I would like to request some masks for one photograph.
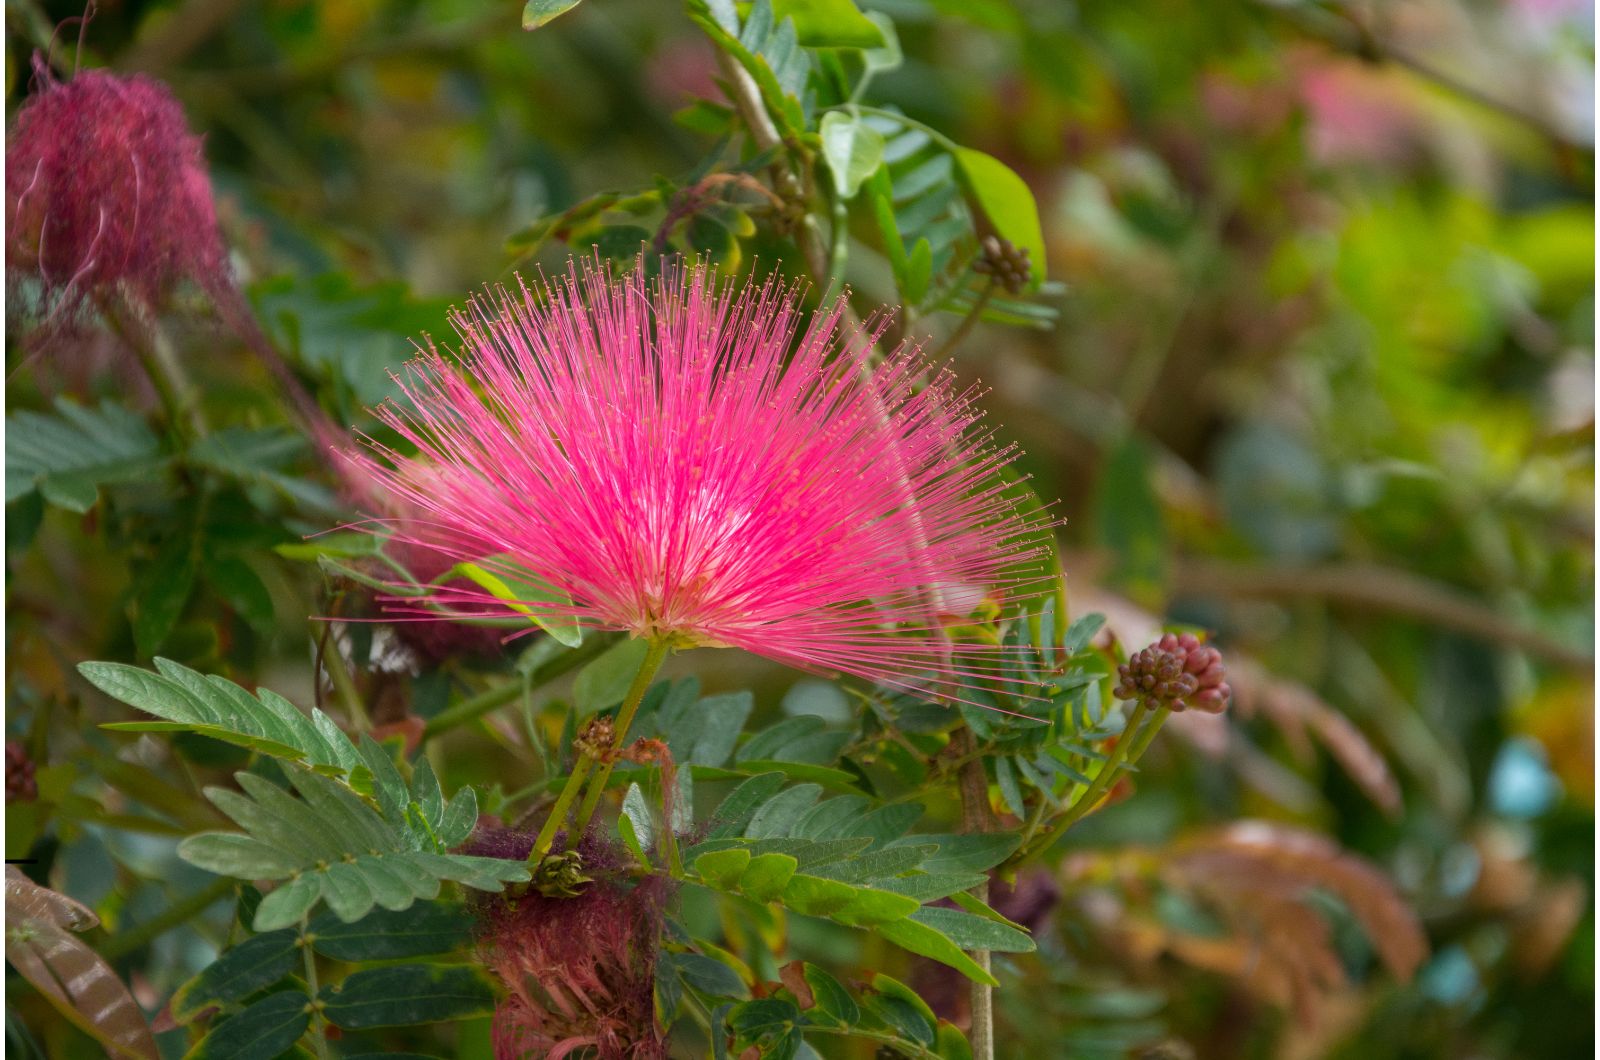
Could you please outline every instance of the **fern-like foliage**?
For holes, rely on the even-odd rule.
[[[146,480],[167,463],[156,435],[137,415],[108,401],[96,409],[85,408],[65,399],[57,400],[55,414],[21,411],[6,417],[6,498],[7,504],[36,490],[51,504],[82,514],[95,506],[101,485]]]
[[[222,677],[203,674],[166,659],[156,658],[156,672],[121,663],[87,662],[78,665],[79,674],[106,695],[164,720],[108,723],[106,729],[138,732],[191,731],[280,759],[300,762],[329,775],[352,776],[353,786],[371,788],[359,750],[326,714],[314,708],[308,716],[286,698],[264,688],[254,695]]]
[[[784,788],[785,773],[771,772],[751,777],[732,791],[718,808],[715,825],[702,840],[681,853],[685,879],[712,889],[778,905],[794,912],[873,931],[909,951],[946,963],[976,980],[994,982],[963,950],[1030,952],[1035,945],[1025,932],[982,903],[962,893],[984,881],[983,871],[1003,861],[1017,846],[1016,836],[998,835],[907,834],[922,812],[914,802],[873,808],[864,797],[849,795],[823,800],[820,784],[804,783]],[[631,794],[624,802],[625,840],[639,852],[658,826],[644,815],[644,800]],[[953,909],[928,904],[949,897],[965,908]]]
[[[137,731],[191,731],[243,746],[281,760],[295,795],[262,776],[246,772],[235,775],[243,793],[208,787],[205,795],[244,831],[240,833],[204,833],[187,838],[179,847],[180,856],[203,869],[242,880],[287,880],[263,900],[254,919],[255,931],[269,931],[296,923],[322,899],[341,920],[352,923],[378,906],[397,911],[438,895],[443,880],[491,892],[529,877],[522,863],[448,853],[467,839],[477,820],[477,798],[471,787],[463,787],[447,802],[426,759],[418,759],[408,785],[388,752],[366,736],[357,746],[320,710],[304,716],[291,702],[265,689],[254,695],[224,679],[201,674],[168,660],[157,660],[158,673],[112,663],[83,663],[78,669],[89,681],[109,695],[164,719],[158,722],[112,723],[108,728]]]

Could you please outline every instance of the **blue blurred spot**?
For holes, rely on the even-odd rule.
[[[1562,793],[1561,785],[1549,768],[1546,753],[1541,744],[1531,738],[1519,737],[1505,743],[1496,758],[1489,777],[1488,791],[1491,808],[1500,815],[1522,819],[1534,818],[1549,810]]]

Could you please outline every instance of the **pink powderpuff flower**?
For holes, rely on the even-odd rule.
[[[538,615],[682,646],[732,646],[808,671],[849,673],[894,687],[961,699],[962,679],[1001,675],[1001,647],[949,641],[950,595],[1017,593],[1033,579],[1042,520],[1022,516],[999,472],[1014,456],[980,426],[972,389],[957,393],[950,372],[933,368],[907,343],[874,361],[882,320],[853,334],[843,329],[844,301],[822,308],[804,326],[797,294],[774,280],[738,287],[697,266],[667,264],[653,282],[639,269],[620,279],[590,264],[557,282],[490,292],[451,319],[464,347],[456,364],[430,346],[399,381],[405,399],[374,410],[380,420],[416,449],[413,456],[377,442],[349,459],[412,517],[391,526],[394,534],[457,561],[480,561],[510,581],[544,583],[524,604]],[[464,613],[506,615],[508,605],[487,592],[445,587],[435,597]]]
[[[47,305],[70,310],[124,289],[151,307],[161,305],[178,279],[192,279],[213,294],[234,296],[199,138],[190,131],[181,107],[164,84],[144,76],[122,77],[100,70],[87,70],[58,83],[40,56],[33,65],[41,89],[18,110],[9,135],[6,162],[6,264],[8,273],[34,274],[43,286]]]

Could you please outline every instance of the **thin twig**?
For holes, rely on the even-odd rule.
[[[151,919],[136,925],[127,931],[113,936],[96,948],[100,955],[111,962],[139,949],[166,932],[187,922],[232,892],[235,883],[230,878],[218,878],[201,890],[175,903]]]
[[[1210,561],[1187,561],[1174,566],[1173,587],[1176,592],[1224,597],[1265,598],[1319,597],[1336,604],[1368,608],[1413,618],[1523,651],[1557,665],[1585,672],[1593,670],[1594,657],[1579,646],[1560,641],[1446,585],[1404,570],[1372,564],[1340,563],[1314,567],[1266,566]]]

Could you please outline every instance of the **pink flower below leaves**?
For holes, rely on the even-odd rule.
[[[808,670],[844,672],[905,689],[997,671],[999,647],[950,643],[942,632],[978,594],[1002,595],[1029,581],[1039,523],[1019,515],[1000,473],[1012,453],[992,446],[971,400],[908,345],[872,361],[876,331],[845,333],[840,302],[804,321],[795,295],[775,282],[736,288],[697,268],[668,267],[658,281],[575,270],[562,282],[479,298],[453,320],[464,345],[459,365],[430,349],[401,380],[406,401],[377,409],[378,417],[416,448],[413,456],[379,445],[350,459],[411,518],[390,527],[396,537],[458,561],[478,561],[512,583],[544,583],[525,603],[540,615],[685,645],[732,646]],[[468,614],[507,614],[506,603],[485,592],[446,587],[434,598]]]

